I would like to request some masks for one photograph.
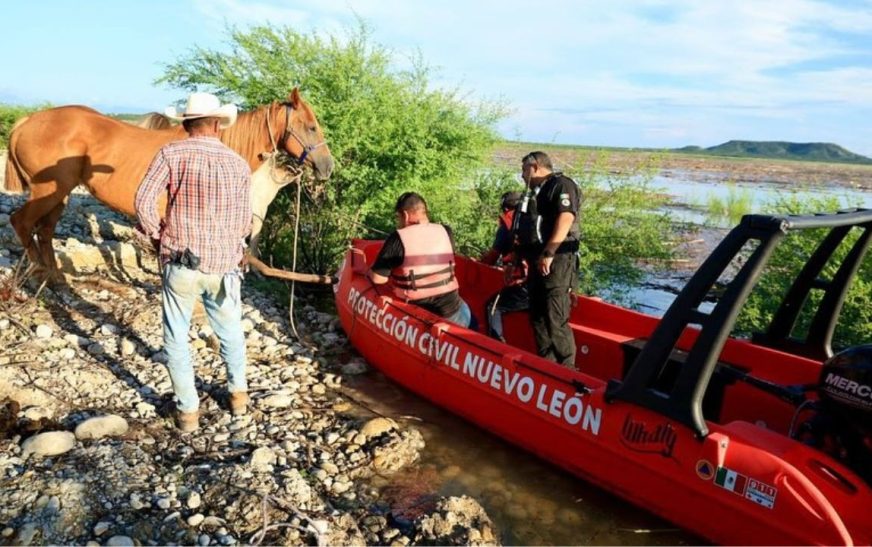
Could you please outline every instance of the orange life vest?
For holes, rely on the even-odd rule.
[[[526,281],[528,270],[526,261],[518,258],[514,250],[504,254],[500,257],[502,264],[507,268],[512,268],[511,279],[507,281],[507,285],[514,285],[522,283]],[[512,234],[512,229],[515,211],[513,208],[502,213],[499,218],[500,225]],[[517,243],[513,241],[513,247]]]
[[[452,244],[447,231],[440,223],[427,223],[410,225],[397,231],[404,248],[404,260],[401,266],[392,270],[390,275],[394,295],[399,298],[413,301],[445,294],[459,289],[454,273],[454,256]]]

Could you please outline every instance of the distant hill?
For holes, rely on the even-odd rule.
[[[863,164],[872,164],[872,159],[849,151],[838,145],[830,143],[797,143],[777,141],[754,141],[732,140],[713,147],[703,148],[696,146],[688,146],[673,150],[680,153],[700,154],[739,157],[746,157],[776,159]]]

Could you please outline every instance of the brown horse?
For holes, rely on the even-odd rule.
[[[83,184],[94,197],[114,209],[130,215],[134,215],[134,197],[150,162],[160,148],[168,142],[185,138],[186,134],[181,126],[162,130],[148,130],[115,120],[84,106],[65,106],[37,112],[15,126],[9,139],[5,186],[8,191],[22,191],[26,185],[30,190],[29,200],[11,216],[10,221],[32,262],[45,268],[48,275],[55,278],[57,270],[52,243],[55,227],[64,209],[69,193],[78,185]],[[279,149],[312,168],[316,179],[324,180],[332,174],[333,160],[314,113],[295,88],[284,102],[276,102],[239,115],[237,122],[221,134],[220,139],[243,157],[254,171],[262,164],[261,154]],[[161,211],[165,206],[165,196],[160,203]]]

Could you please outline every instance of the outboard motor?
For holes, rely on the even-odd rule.
[[[872,345],[864,345],[848,349],[835,355],[823,364],[817,390],[819,397],[819,414],[803,427],[807,440],[843,462],[863,478],[867,483],[872,484]]]

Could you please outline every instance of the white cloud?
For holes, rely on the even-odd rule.
[[[502,126],[514,138],[516,128],[522,138],[553,139],[555,134],[568,143],[577,136],[596,143],[596,131],[619,137],[607,124],[636,129],[634,135],[624,129],[625,145],[635,145],[635,140],[696,141],[724,130],[734,131],[732,139],[776,129],[789,133],[791,120],[816,118],[822,111],[838,113],[831,118],[850,120],[852,109],[868,112],[872,105],[872,42],[862,37],[872,35],[872,3],[837,3],[803,0],[717,2],[641,0],[593,1],[547,0],[534,4],[519,0],[469,2],[465,1],[325,0],[317,3],[228,0],[194,0],[197,9],[216,21],[246,24],[267,22],[290,25],[298,30],[339,33],[359,15],[374,29],[374,40],[395,50],[398,66],[420,51],[426,61],[439,68],[433,82],[446,87],[463,86],[482,98],[505,97],[517,110]]]

